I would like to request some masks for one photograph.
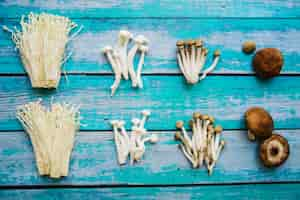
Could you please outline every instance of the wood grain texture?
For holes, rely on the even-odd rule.
[[[178,0],[159,0],[145,1],[127,0],[123,1],[119,0],[100,1],[90,0],[75,0],[77,1],[67,0],[62,1],[56,0],[48,1],[36,0],[32,1],[22,0],[2,0],[0,4],[0,16],[5,17],[18,17],[21,15],[32,11],[37,12],[45,11],[79,18],[86,17],[275,17],[299,17],[300,9],[299,1],[295,0],[287,0],[283,1],[279,0],[246,0],[242,1],[238,0],[209,0],[211,1],[201,0],[186,1]]]
[[[147,150],[142,161],[132,166],[128,165],[120,167],[117,163],[115,149],[112,132],[82,132],[77,135],[70,165],[70,172],[68,177],[58,180],[52,180],[48,178],[39,176],[36,169],[34,157],[29,139],[24,132],[0,132],[0,186],[43,185],[139,185],[161,185],[188,184],[209,184],[236,183],[246,183],[288,181],[290,182],[299,181],[300,177],[300,162],[298,156],[300,152],[299,130],[283,130],[278,131],[285,136],[289,142],[291,151],[290,156],[286,163],[278,168],[274,169],[268,169],[262,166],[258,158],[258,148],[257,143],[248,142],[245,131],[226,131],[222,136],[226,142],[226,146],[217,164],[212,176],[208,176],[207,172],[204,168],[200,169],[192,169],[189,163],[178,148],[174,139],[174,132],[163,131],[154,133],[159,134],[160,141],[154,145],[146,145]]]
[[[252,56],[246,55],[241,52],[242,43],[247,40],[254,40],[257,44],[258,49],[265,47],[275,47],[280,49],[284,55],[285,61],[284,67],[282,71],[283,74],[299,74],[300,70],[300,64],[299,60],[300,50],[300,19],[278,19],[275,24],[273,19],[74,19],[76,23],[85,27],[80,35],[75,40],[70,43],[68,50],[74,53],[63,69],[68,72],[75,73],[94,73],[103,74],[112,73],[111,68],[102,54],[101,49],[106,45],[115,45],[119,29],[128,29],[135,34],[145,34],[150,40],[150,50],[146,58],[143,72],[147,74],[155,73],[164,74],[179,74],[179,70],[176,59],[176,48],[175,44],[178,39],[198,38],[203,38],[210,51],[206,67],[212,62],[212,54],[215,49],[220,49],[222,53],[221,60],[214,73],[229,74],[253,74],[251,63]],[[0,72],[2,74],[24,74],[23,67],[20,61],[19,56],[10,38],[9,34],[0,29]],[[6,25],[10,27],[18,26],[19,20],[5,20],[0,21],[0,25]]]
[[[160,199],[183,199],[187,200],[200,199],[236,199],[236,198],[248,200],[263,200],[267,199],[278,200],[285,200],[300,199],[300,192],[299,190],[300,184],[273,184],[271,185],[251,185],[229,186],[205,186],[183,187],[157,187],[137,188],[133,187],[129,188],[92,188],[70,189],[40,189],[26,190],[22,189],[12,190],[0,190],[0,199],[10,200],[23,199],[41,200],[64,199],[98,199],[105,200],[107,199],[112,200],[127,199],[132,200],[141,199],[145,200]]]
[[[81,105],[82,125],[82,130],[111,130],[108,120],[115,119],[124,119],[129,122],[133,116],[137,117],[140,116],[140,111],[144,109],[150,109],[153,113],[146,125],[149,130],[174,130],[176,121],[181,119],[186,121],[190,119],[193,112],[198,111],[209,114],[215,117],[218,124],[220,124],[226,129],[239,129],[244,127],[243,116],[244,112],[251,106],[261,106],[267,109],[272,115],[275,121],[276,128],[299,128],[300,112],[300,77],[278,77],[268,81],[261,81],[255,77],[241,76],[234,77],[230,76],[210,76],[202,82],[193,86],[186,85],[183,77],[175,76],[144,76],[144,89],[139,90],[131,88],[131,81],[123,81],[117,93],[114,97],[110,97],[110,86],[113,81],[113,76],[94,76],[75,75],[68,76],[69,84],[63,79],[57,90],[33,90],[27,77],[1,77],[0,82],[0,130],[23,130],[15,118],[16,107],[39,98],[45,99],[45,103],[49,102],[52,97],[58,101],[65,101]],[[130,124],[127,123],[128,129]]]

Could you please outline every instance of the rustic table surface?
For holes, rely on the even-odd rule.
[[[67,48],[74,53],[64,67],[67,72],[68,82],[63,76],[58,90],[40,90],[32,89],[9,35],[1,30],[0,37],[0,199],[61,199],[65,198],[86,199],[228,199],[236,198],[247,199],[300,199],[300,136],[300,90],[300,2],[296,0],[196,0],[192,1],[174,0],[156,0],[148,1],[124,0],[108,0],[104,1],[88,0],[53,0],[49,1],[35,0],[0,0],[0,25],[18,26],[21,15],[36,12],[44,11],[67,16],[84,28],[80,35]],[[71,161],[69,177],[58,180],[53,180],[38,175],[30,141],[15,117],[16,106],[41,98],[48,102],[53,96],[56,101],[63,100],[81,105],[82,123],[85,124],[77,135]],[[227,144],[212,176],[208,176],[206,169],[193,170],[173,140],[175,122],[179,119],[188,120],[195,110],[213,115],[225,130],[223,135]],[[142,33],[151,40],[150,51],[145,61],[144,76],[144,90],[131,89],[129,81],[123,81],[116,95],[112,99],[109,94],[109,88],[113,81],[113,75],[109,66],[100,51],[103,46],[114,43],[118,32],[122,27],[134,33]],[[262,166],[257,155],[257,144],[247,141],[243,119],[243,112],[251,106],[263,106],[274,116],[277,131],[288,139],[291,149],[290,157],[284,165],[276,169],[268,169]],[[120,167],[116,161],[116,155],[109,120],[117,118],[129,120],[134,116],[138,116],[141,109],[151,109],[153,113],[146,127],[160,136],[159,144],[147,146],[148,150],[142,162],[136,165]],[[212,49],[220,48],[222,52],[222,58],[214,73],[197,85],[188,86],[178,69],[175,56],[175,40],[203,37],[212,55]],[[276,47],[282,50],[285,60],[285,65],[280,76],[268,81],[260,81],[253,74],[251,67],[252,56],[241,53],[241,43],[249,39],[256,41],[258,48],[269,47]]]

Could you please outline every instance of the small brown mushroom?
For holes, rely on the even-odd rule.
[[[255,54],[255,55],[252,61],[252,64],[255,71],[257,75],[261,78],[265,79],[273,77],[279,75],[283,65],[284,61],[283,57],[281,53],[278,49],[274,48],[265,48],[260,50]]]
[[[260,146],[260,157],[263,163],[266,167],[275,167],[280,165],[284,163],[287,159],[289,155],[289,145],[287,140],[282,136],[275,134],[272,135],[272,136],[263,142]]]
[[[271,136],[274,128],[274,125],[273,120],[271,116],[265,109],[258,107],[252,107],[246,111],[245,116],[246,126],[248,130],[248,138],[251,140],[255,140],[255,138],[261,139],[265,139]]]
[[[250,54],[254,52],[256,48],[256,43],[253,41],[247,41],[243,43],[242,48],[243,52],[246,54]]]

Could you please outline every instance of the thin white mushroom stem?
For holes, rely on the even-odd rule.
[[[139,125],[139,128],[144,128],[145,123],[148,118],[151,114],[151,111],[149,110],[144,110],[140,113],[142,114],[142,118]]]
[[[141,76],[142,72],[142,68],[144,64],[144,60],[145,54],[149,49],[148,46],[144,45],[141,45],[139,48],[139,49],[141,52],[140,60],[139,61],[137,71],[137,81],[139,88],[143,88],[143,84]]]
[[[129,71],[127,61],[127,50],[128,44],[130,40],[133,36],[129,31],[125,30],[120,30],[118,38],[118,49],[120,56],[120,61],[122,68],[122,74],[125,80],[128,80],[128,73]]]
[[[118,130],[118,120],[111,120],[110,123],[112,125],[114,134],[114,137],[117,153],[118,162],[121,166],[122,165],[126,163],[126,159],[123,158],[125,157],[123,157],[121,152],[122,152],[120,134]]]
[[[220,143],[219,147],[218,147],[216,155],[216,159],[212,161],[212,162],[209,169],[209,175],[211,175],[218,159],[221,153],[221,152],[225,145],[225,141],[222,140]]]
[[[177,41],[176,45],[178,49],[178,53],[179,52],[177,57],[179,64],[181,63],[181,65],[180,65],[182,68],[181,70],[185,77],[188,83],[190,83],[191,79],[192,79],[191,76],[191,72],[188,66],[189,66],[189,64],[187,58],[185,54],[185,46],[184,48],[185,42],[182,40],[178,40],[180,41]],[[181,59],[178,58],[180,57]]]
[[[137,87],[137,79],[136,74],[134,70],[134,58],[137,52],[137,51],[141,45],[146,45],[150,42],[149,41],[146,37],[142,35],[138,35],[134,40],[135,44],[134,45],[129,51],[127,59],[127,64],[130,77],[132,82],[132,86],[135,87]]]
[[[118,57],[115,51],[114,52],[111,46],[105,46],[102,51],[106,56],[108,60],[111,65],[113,71],[115,75],[115,80],[111,87],[111,96],[113,96],[120,83],[121,79],[121,69],[120,69],[118,61],[117,62]]]
[[[215,68],[220,58],[221,53],[219,52],[221,51],[217,50],[214,52],[214,58],[213,62],[210,66],[210,67],[205,70],[200,78],[200,80],[202,80],[206,77],[208,73],[212,72]]]
[[[205,64],[207,55],[208,53],[208,49],[207,48],[203,48],[201,52],[201,54],[200,59],[198,72],[201,73],[201,71],[203,68]],[[200,78],[199,80],[201,80]]]
[[[186,79],[188,79],[189,75],[185,68],[184,64],[183,63],[181,55],[180,57],[180,53],[181,52],[177,51],[177,61],[181,71]]]
[[[176,122],[176,128],[182,131],[183,137],[187,142],[188,146],[188,147],[192,149],[192,142],[186,131],[184,127],[184,125],[183,121],[180,120]]]
[[[189,66],[186,66],[190,68],[190,74],[192,79],[191,81],[193,84],[198,82],[199,77],[198,75],[198,71],[196,65],[196,45],[195,47],[196,41],[194,40],[188,40],[186,43],[187,48],[187,52],[189,56]]]
[[[186,148],[183,144],[179,144],[179,146],[185,156],[192,164],[193,168],[197,168],[198,165],[197,162],[196,163],[192,157],[192,155],[187,152]]]

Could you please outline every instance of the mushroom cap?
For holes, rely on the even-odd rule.
[[[199,112],[194,112],[193,115],[193,119],[199,119],[201,117],[201,113]]]
[[[145,45],[149,43],[149,40],[143,35],[139,35],[134,38],[134,42],[138,44],[139,45]]]
[[[260,158],[265,166],[268,167],[275,167],[280,165],[284,163],[287,159],[289,155],[289,145],[287,140],[282,136],[277,134],[273,134],[270,138],[266,139],[260,146]]]
[[[254,52],[256,48],[256,43],[253,41],[245,41],[242,46],[242,51],[246,54],[250,54]]]
[[[110,52],[108,51],[113,51],[113,48],[110,46],[106,46],[102,48],[102,52],[105,53]]]
[[[136,118],[134,118],[131,120],[132,124],[136,124],[136,125],[140,123],[140,119]]]
[[[196,40],[190,39],[191,40],[187,40],[186,43],[187,45],[191,46],[196,44]]]
[[[218,125],[217,125],[214,130],[215,130],[215,131],[217,134],[222,132],[223,130],[222,126]]]
[[[143,110],[142,113],[142,115],[147,116],[148,116],[152,113],[151,112],[150,110]]]
[[[133,35],[131,35],[133,34],[126,30],[120,30],[119,35],[119,37],[121,37],[125,39],[125,38],[129,39],[132,38]]]
[[[181,129],[183,127],[184,123],[184,122],[180,120],[176,122],[176,127],[177,129]]]
[[[251,133],[255,135],[256,138],[261,139],[265,139],[271,136],[274,128],[274,125],[273,120],[271,116],[265,109],[258,107],[252,107],[246,111],[245,116],[246,126]]]
[[[184,42],[185,44],[184,40],[178,40],[176,43],[176,45],[177,47],[184,46]]]
[[[215,49],[213,56],[216,57],[220,56],[221,55],[221,51],[217,49],[216,51]]]
[[[273,77],[279,75],[283,65],[284,61],[283,57],[281,53],[278,49],[274,48],[266,48],[258,51],[255,55],[252,61],[252,64],[254,69],[256,73],[260,78],[264,78],[264,79]]]
[[[145,45],[141,45],[140,47],[139,45],[139,50],[142,52],[148,52],[149,48],[149,47]]]
[[[203,45],[203,40],[201,39],[197,39],[199,40],[196,40],[195,46],[198,47],[202,47]]]
[[[110,124],[113,126],[117,125],[119,121],[117,120],[110,120]]]
[[[215,121],[215,120],[213,116],[209,116],[208,119],[212,125]]]
[[[208,49],[207,48],[203,48],[203,54],[206,56],[208,53]]]

